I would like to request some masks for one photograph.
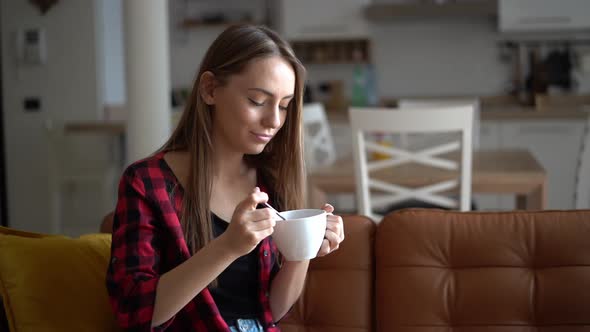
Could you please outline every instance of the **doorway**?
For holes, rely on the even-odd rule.
[[[5,151],[3,114],[4,116],[3,107],[3,86],[2,75],[0,72],[0,225],[5,227],[9,226],[8,219],[7,201],[6,184]],[[1,14],[0,17],[0,46],[2,41],[1,26]],[[0,52],[0,68],[3,68],[2,56],[2,52]]]

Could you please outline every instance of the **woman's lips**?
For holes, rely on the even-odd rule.
[[[257,140],[264,143],[269,142],[272,138],[273,136],[271,135],[255,133],[254,132],[252,133]]]

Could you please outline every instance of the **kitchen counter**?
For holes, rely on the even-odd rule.
[[[564,109],[555,108],[550,110],[539,111],[532,108],[519,107],[499,108],[488,108],[482,107],[481,116],[481,120],[536,120],[559,119],[585,119],[590,113],[590,108],[586,107],[586,112],[583,107],[578,110],[566,108]]]
[[[537,108],[519,105],[513,96],[502,96],[489,96],[480,98],[481,110],[480,116],[482,120],[499,120],[503,121],[518,120],[544,120],[551,119],[566,120],[585,119],[590,113],[590,95],[564,96],[554,96],[550,97],[542,96],[537,97],[538,104]],[[328,110],[327,115],[330,120],[341,123],[348,122],[347,110],[337,110],[339,111]],[[382,100],[383,105],[397,105],[396,99],[389,99],[387,98]],[[441,97],[438,99],[463,99],[468,97],[458,96],[460,97]],[[425,98],[409,98],[412,99],[431,99],[427,97]]]
[[[531,108],[519,107],[510,107],[506,108],[498,107],[489,107],[491,108],[482,107],[481,116],[481,120],[530,120],[537,120],[560,119],[568,120],[575,119],[584,119],[590,115],[590,108],[588,107],[579,110],[569,109],[557,109],[542,111],[538,111]],[[329,120],[342,123],[343,122],[348,122],[348,116],[346,111],[327,111],[327,116]]]
[[[535,98],[537,106],[520,106],[514,96],[502,96],[481,97],[481,120],[535,120],[556,119],[560,120],[583,119],[587,117],[590,110],[590,95],[577,95],[547,96],[539,95]]]
[[[125,133],[125,122],[117,122],[95,121],[88,121],[86,122],[69,122],[64,125],[64,132],[70,134],[79,133],[86,134],[90,133],[105,134],[110,134],[119,135]]]

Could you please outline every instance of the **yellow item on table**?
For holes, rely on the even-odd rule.
[[[386,153],[378,152],[374,151],[376,152],[372,152],[371,157],[372,160],[383,160],[390,159],[392,155]],[[392,147],[394,146],[393,142],[385,140],[381,140],[377,141],[378,144],[383,146],[386,147]]]

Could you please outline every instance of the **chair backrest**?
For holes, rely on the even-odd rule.
[[[580,154],[578,161],[576,178],[575,201],[575,209],[590,209],[590,112],[589,112],[586,123],[581,145]]]
[[[353,139],[353,153],[355,164],[356,187],[358,212],[380,221],[382,217],[374,213],[373,209],[405,201],[409,199],[415,199],[445,207],[466,211],[470,210],[471,187],[473,106],[466,105],[446,108],[416,108],[409,110],[386,108],[350,108],[349,113]],[[382,178],[373,177],[371,173],[402,165],[409,163],[415,163],[457,172],[457,178],[429,184],[423,187],[405,187],[398,184],[390,183]],[[440,133],[451,132],[460,133],[460,140],[442,143],[435,146],[413,151],[395,147],[384,146],[375,142],[366,134],[427,133]],[[368,151],[387,155],[391,157],[384,160],[368,160],[367,155]],[[438,155],[449,153],[461,149],[459,161],[439,157]],[[458,187],[459,187],[460,201],[440,194]]]
[[[311,169],[332,164],[336,159],[336,153],[330,128],[325,111],[324,106],[320,103],[311,103],[303,105],[304,142],[306,168]]]
[[[479,148],[480,134],[480,112],[481,107],[479,98],[455,98],[433,99],[419,99],[403,98],[398,101],[398,108],[403,109],[431,107],[445,107],[454,106],[471,105],[474,107],[473,124],[473,132],[472,139],[473,149],[476,150]]]

